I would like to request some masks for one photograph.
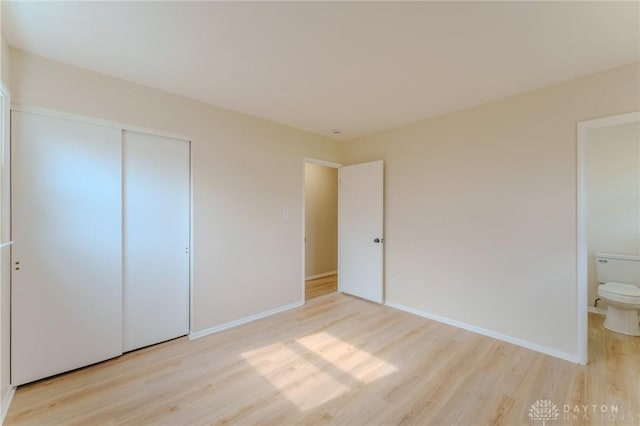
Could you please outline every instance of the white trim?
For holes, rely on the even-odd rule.
[[[335,162],[317,159],[306,157],[304,157],[304,162],[307,163],[311,163],[322,166],[332,168],[338,168],[342,167],[342,164]]]
[[[448,318],[422,311],[417,309],[386,301],[384,305],[397,309],[426,318],[479,334],[522,347],[538,352],[568,361],[575,363],[580,363],[578,357],[574,355],[541,345],[507,335]]]
[[[2,128],[4,134],[0,135],[2,150],[0,153],[0,171],[2,183],[0,203],[1,207],[2,223],[0,223],[0,237],[5,240],[0,243],[0,248],[8,247],[12,245],[11,236],[11,187],[10,152],[11,140],[10,136],[11,120],[10,114],[11,104],[11,94],[8,88],[3,81],[0,81],[0,93],[3,98],[3,111],[0,111],[0,119],[3,123]],[[0,411],[0,425],[3,424],[15,393],[15,387],[9,386],[3,392]],[[10,296],[7,300],[1,300],[0,311],[3,317],[5,316],[4,309],[8,309],[10,318]],[[5,336],[0,329],[0,338],[3,344],[10,344],[10,330]],[[8,286],[10,289],[10,272],[5,283],[4,279],[0,281],[1,287]],[[8,363],[9,367],[8,371],[2,371],[3,375],[11,376],[10,363],[10,358],[10,353]],[[1,365],[5,365],[4,359]]]
[[[252,315],[209,328],[195,332],[191,332],[188,336],[190,340],[196,339],[231,328],[270,316],[289,310],[297,308],[305,304],[301,301],[276,308],[256,314]]]
[[[301,298],[302,304],[304,304],[306,295],[306,280],[311,278],[306,278],[306,195],[305,164],[310,163],[327,167],[339,169],[343,165],[339,163],[307,157],[304,157],[302,164],[302,206],[301,210],[302,218],[301,222],[302,224],[302,238],[301,247],[302,257]],[[339,276],[340,264],[339,245],[338,243],[337,252],[338,274]],[[339,188],[340,186],[338,181],[338,201],[339,199]],[[338,224],[338,242],[339,240],[339,222]],[[340,282],[338,277],[338,287]]]
[[[596,258],[600,258],[612,260],[620,260],[631,261],[640,262],[640,256],[630,255],[613,254],[607,253],[595,253]]]
[[[610,116],[594,119],[582,121],[578,122],[578,129],[590,129],[599,128],[640,121],[640,111],[631,111],[631,112]]]
[[[190,142],[192,138],[186,135],[142,127],[129,124],[95,118],[41,107],[35,106],[29,106],[15,103],[10,106],[12,111],[28,113],[62,119],[69,120],[106,127],[113,128],[164,137],[188,141]]]
[[[577,237],[576,246],[577,290],[576,294],[577,312],[577,346],[578,362],[582,364],[588,364],[588,281],[587,268],[588,263],[586,221],[586,192],[584,187],[585,177],[585,152],[588,130],[632,122],[640,121],[640,110],[628,113],[607,117],[577,122],[577,177],[576,181],[577,203]]]
[[[588,313],[587,315],[588,301],[587,252],[586,217],[586,194],[582,184],[584,180],[584,157],[585,157],[583,140],[586,139],[586,129],[578,122],[577,151],[577,212],[577,245],[576,249],[577,269],[577,290],[576,294],[577,324],[577,351],[579,360],[583,364],[588,363]]]
[[[338,274],[337,273],[337,271],[333,270],[335,271],[331,271],[323,273],[313,275],[309,276],[306,277],[306,280],[311,280],[325,277]]]
[[[602,315],[606,315],[606,310],[594,307],[588,307],[587,311],[590,313],[592,313]]]
[[[4,421],[14,397],[16,388],[10,385],[8,389],[4,394],[2,400],[2,404],[0,418],[0,426]]]
[[[190,208],[189,217],[190,222],[189,225],[189,324],[189,329],[190,333],[195,322],[194,315],[195,310],[194,287],[195,268],[194,265],[194,219],[194,184],[195,184],[193,167],[194,163],[192,156],[192,141],[188,141],[189,145],[189,210]]]
[[[0,118],[3,122],[3,127],[4,135],[2,135],[4,142],[2,146],[2,152],[0,152],[0,169],[2,184],[0,191],[2,193],[1,208],[2,221],[0,229],[0,236],[2,239],[11,240],[11,159],[10,155],[11,151],[11,139],[10,135],[11,123],[11,96],[10,92],[4,83],[0,82],[0,92],[6,103],[6,107]]]

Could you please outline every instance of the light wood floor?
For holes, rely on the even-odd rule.
[[[337,274],[329,276],[306,281],[305,286],[305,299],[308,300],[321,296],[332,293],[337,291]]]
[[[393,309],[337,293],[310,301],[303,307],[195,340],[179,339],[128,354],[100,364],[19,388],[4,424],[71,425],[148,425],[258,424],[289,425],[339,424],[348,425],[542,425],[542,421],[531,422],[528,416],[530,406],[538,399],[549,399],[559,406],[560,419],[546,422],[547,426],[574,424],[639,425],[640,413],[640,339],[614,334],[602,329],[602,317],[590,316],[590,366],[581,366]],[[576,420],[566,421],[563,405],[617,405],[616,417],[610,422],[589,409]]]

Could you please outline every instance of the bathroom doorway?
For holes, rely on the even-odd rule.
[[[305,158],[304,165],[304,245],[303,249],[304,257],[303,261],[304,279],[304,300],[308,300],[338,291],[338,170],[339,164]]]
[[[597,298],[598,285],[595,254],[602,253],[636,256],[640,255],[640,156],[640,111],[578,123],[578,231],[577,256],[578,298],[577,302],[578,316],[578,350],[580,362],[586,364],[588,360],[589,330],[589,313],[603,315],[606,311],[605,303]]]

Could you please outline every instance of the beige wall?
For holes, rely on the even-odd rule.
[[[593,306],[597,293],[598,282],[596,272],[595,253],[600,252],[633,255],[640,255],[640,123],[636,122],[592,129],[588,130],[585,150],[586,182],[586,201],[588,260],[589,306]],[[602,308],[606,306],[603,300],[597,307]]]
[[[385,159],[385,265],[387,282],[394,277],[396,285],[385,289],[389,301],[538,344],[570,356],[577,353],[576,258],[576,122],[640,109],[640,64],[635,64],[406,126],[341,145],[335,141],[11,49],[11,89],[15,102],[189,135],[192,140],[194,192],[194,304],[192,330],[197,331],[277,307],[300,301],[301,253],[303,157],[353,163]],[[283,210],[289,210],[289,220],[283,220]]]
[[[383,159],[385,164],[385,271],[387,284],[395,278],[395,285],[385,289],[388,301],[537,344],[572,358],[577,354],[576,200],[576,125],[578,121],[622,113],[640,109],[640,64],[633,64],[602,73],[468,109],[356,140],[347,144],[347,160],[352,163]]]
[[[4,38],[5,37],[1,37],[0,52],[1,50],[0,59],[0,70],[3,83],[8,84],[10,75],[10,65],[9,48]]]
[[[310,163],[305,163],[305,215],[306,219],[305,228],[306,237],[305,254],[305,273],[307,277],[337,270],[337,254],[338,184],[337,169]]]
[[[341,161],[339,143],[333,140],[223,109],[11,49],[11,72],[14,103],[32,105],[191,136],[192,150],[194,236],[192,250],[194,264],[192,330],[197,331],[268,310],[301,301],[302,253],[302,215],[303,157],[310,157],[333,161]],[[289,210],[289,220],[283,220],[283,210]]]

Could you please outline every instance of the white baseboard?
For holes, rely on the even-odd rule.
[[[602,315],[606,315],[606,311],[607,310],[594,307],[588,307],[588,312]]]
[[[384,303],[390,307],[453,326],[509,343],[539,352],[548,355],[578,364],[580,364],[577,354],[571,354],[541,345],[500,333],[437,315],[428,313],[414,308],[408,307],[391,302]]]
[[[322,273],[309,276],[306,277],[305,280],[309,280],[316,279],[328,276],[337,274],[337,271],[330,271],[328,272]]]
[[[0,418],[0,425],[4,423],[5,418],[10,406],[15,393],[16,388],[10,385],[4,394],[2,398],[2,404]]]
[[[191,332],[188,336],[190,340],[193,340],[234,327],[260,319],[273,315],[302,306],[305,303],[301,301],[295,303],[283,306],[249,316],[232,321],[216,326],[195,332]]]

